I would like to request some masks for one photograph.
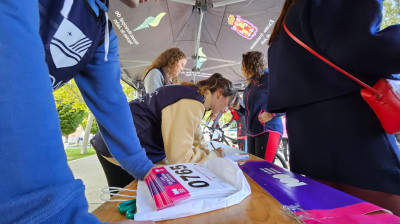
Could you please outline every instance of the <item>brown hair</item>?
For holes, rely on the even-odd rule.
[[[257,84],[259,80],[264,73],[264,71],[266,67],[266,61],[263,53],[258,51],[250,51],[243,54],[242,55],[242,65],[245,72],[249,75],[247,78],[247,84],[250,84],[253,80],[257,82]]]
[[[286,0],[282,8],[281,13],[274,27],[270,37],[268,41],[268,45],[270,45],[278,38],[279,34],[280,27],[282,27],[283,22],[286,18],[287,13],[290,7],[295,4],[298,0]]]
[[[166,71],[167,79],[169,79],[169,70],[180,60],[187,57],[186,56],[179,48],[170,48],[160,54],[152,63],[150,66],[148,66],[142,76],[142,80],[144,80],[148,72],[152,69],[157,68],[161,68],[165,67]]]
[[[238,92],[233,86],[232,82],[229,80],[225,78],[219,73],[215,73],[208,78],[200,81],[195,84],[194,84],[190,82],[184,82],[180,84],[184,85],[195,86],[197,87],[199,93],[203,95],[206,94],[207,90],[208,90],[212,93],[216,92],[214,91],[222,90],[222,95],[225,97],[232,96],[232,100],[231,105],[235,105],[238,103],[239,97]]]

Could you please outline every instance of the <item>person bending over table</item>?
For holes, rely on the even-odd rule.
[[[377,117],[360,95],[361,86],[312,54],[293,40],[283,28],[283,21],[291,33],[315,51],[354,76],[370,85],[375,84],[380,78],[395,78],[392,74],[400,73],[400,23],[381,30],[383,0],[286,0],[281,14],[274,28],[269,41],[270,47],[268,51],[269,81],[269,93],[268,104],[270,112],[286,111],[287,131],[289,136],[290,166],[292,171],[303,174],[350,194],[390,210],[396,215],[400,215],[400,153],[394,135],[386,134]]]
[[[145,71],[142,78],[144,84],[143,95],[147,93],[151,93],[158,88],[163,86],[172,84],[177,83],[177,79],[178,75],[182,72],[186,64],[187,60],[185,54],[178,48],[170,48],[165,51],[159,55]]]
[[[231,104],[235,104],[238,98],[237,91],[229,80],[225,79],[221,74],[215,73],[210,77],[195,84],[187,83],[180,85],[172,85],[162,87],[151,93],[144,95],[143,97],[130,102],[131,113],[135,124],[142,147],[145,148],[147,155],[153,163],[164,163],[168,164],[183,163],[200,163],[215,157],[224,157],[224,152],[221,147],[213,151],[208,151],[200,126],[205,110],[211,109],[214,114],[225,112]],[[122,170],[104,143],[99,132],[91,141],[106,175],[109,186],[118,187],[123,187],[133,181],[133,177]]]

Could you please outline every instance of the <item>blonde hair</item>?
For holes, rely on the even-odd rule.
[[[186,55],[178,48],[170,48],[160,54],[151,64],[152,65],[148,66],[142,76],[142,81],[143,81],[150,70],[156,68],[161,68],[165,67],[166,71],[167,79],[168,80],[171,78],[169,77],[170,69],[180,60],[186,58]],[[174,83],[179,82],[175,78]]]

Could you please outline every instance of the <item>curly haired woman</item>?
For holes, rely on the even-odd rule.
[[[268,82],[268,72],[265,68],[265,63],[264,54],[258,51],[251,51],[242,55],[242,73],[248,84],[243,93],[243,99],[245,107],[244,115],[245,114],[247,129],[247,144],[248,152],[266,160],[272,162],[275,156],[283,130],[282,122],[280,117],[284,113],[277,113],[275,114],[267,112]]]
[[[177,77],[183,70],[187,62],[185,54],[178,48],[170,48],[165,51],[159,55],[145,71],[142,78],[144,85],[144,89],[143,94],[152,92],[156,89],[160,87],[165,85],[169,85],[177,82]]]

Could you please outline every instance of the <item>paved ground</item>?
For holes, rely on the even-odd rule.
[[[101,192],[101,188],[108,187],[105,175],[96,155],[92,155],[87,157],[72,161],[68,163],[76,179],[81,179],[85,186],[85,194],[89,204],[89,213],[105,202],[100,199]]]

